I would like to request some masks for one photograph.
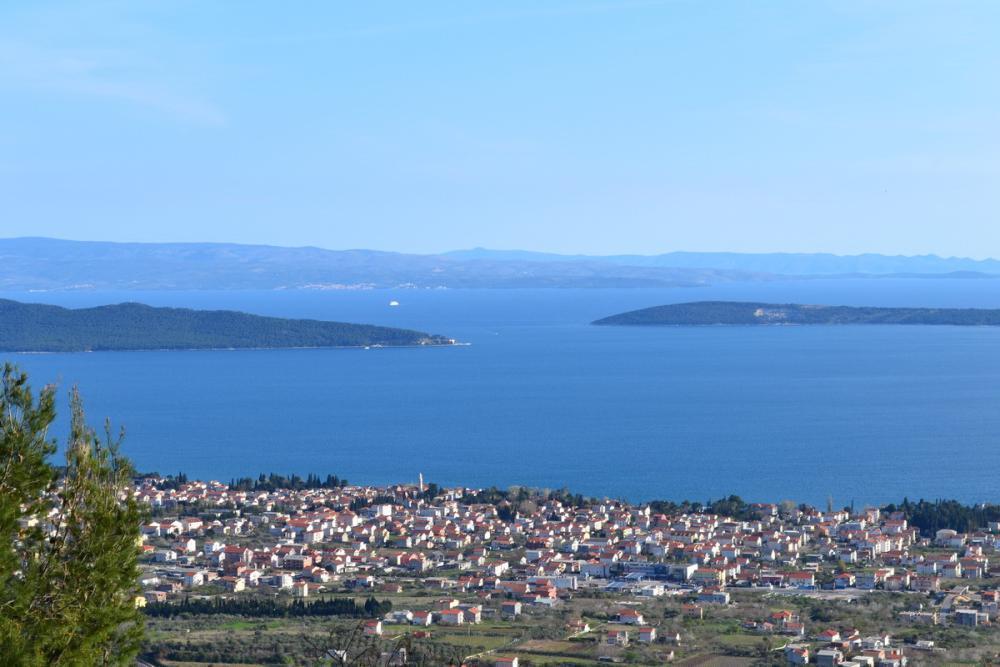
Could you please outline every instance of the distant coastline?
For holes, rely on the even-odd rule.
[[[844,325],[938,325],[963,326],[1000,326],[1000,309],[871,307],[863,307],[718,301],[703,301],[658,306],[626,312],[596,320],[592,324],[604,326],[719,326]]]
[[[892,256],[873,254],[846,256],[818,253],[671,252],[653,255],[564,255],[513,250],[472,249],[432,254],[420,254],[366,250],[331,250],[314,247],[286,247],[223,243],[120,243],[39,238],[0,238],[0,289],[7,291],[196,290],[289,290],[348,291],[377,289],[664,288],[813,279],[905,278],[926,277],[961,279],[1000,278],[1000,260],[929,256]]]

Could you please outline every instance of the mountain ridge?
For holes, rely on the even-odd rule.
[[[670,266],[678,268],[701,268],[710,267],[721,270],[735,270],[797,276],[886,274],[959,273],[964,272],[1000,274],[1000,260],[993,258],[978,259],[931,254],[917,255],[889,255],[878,253],[865,253],[850,255],[827,253],[777,252],[765,253],[709,252],[678,251],[649,255],[626,254],[614,255],[591,255],[546,253],[518,250],[494,250],[482,248],[445,252],[445,256],[470,259],[512,259],[563,262],[588,260],[635,266]]]
[[[635,267],[588,261],[559,263],[547,262],[484,260],[467,261],[440,255],[422,255],[364,250],[329,250],[313,247],[292,248],[262,245],[181,243],[159,244],[66,241],[33,237],[0,240],[0,290],[61,289],[349,289],[412,287],[425,288],[605,287],[665,287],[692,286],[738,280],[759,280],[771,277],[739,271],[719,271],[712,269],[675,269],[668,267]]]
[[[1000,277],[1000,261],[991,259],[889,256],[873,254],[848,256],[824,254],[782,253],[761,254],[676,252],[657,255],[558,255],[517,250],[503,251],[476,249],[424,255],[364,249],[330,250],[314,246],[290,247],[228,243],[126,243],[22,237],[0,240],[0,290],[182,290],[434,288],[592,288],[689,287],[734,282],[757,282],[778,280],[907,277],[966,278]]]

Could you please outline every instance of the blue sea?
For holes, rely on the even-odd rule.
[[[878,279],[736,284],[697,288],[597,290],[458,290],[214,292],[79,292],[5,293],[2,297],[76,307],[132,300],[158,305],[237,309],[261,314],[365,322],[414,328],[455,337],[471,345],[429,349],[102,352],[98,353],[6,355],[31,374],[34,386],[58,382],[63,398],[73,384],[80,386],[91,422],[99,426],[106,417],[127,429],[124,449],[140,470],[221,479],[264,472],[336,474],[358,483],[414,482],[419,474],[441,484],[566,487],[582,493],[631,499],[710,499],[734,493],[755,501],[874,503],[921,497],[1000,502],[1000,328],[878,326],[627,328],[589,326],[593,319],[631,309],[673,302],[708,299],[894,306],[1000,307],[1000,281],[983,279]],[[55,431],[66,433],[65,415]]]

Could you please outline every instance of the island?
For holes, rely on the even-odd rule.
[[[911,325],[1000,326],[1000,309],[863,307],[720,301],[701,301],[664,305],[631,311],[595,320],[594,325],[645,326],[771,325],[856,325],[860,324]]]
[[[295,348],[430,346],[455,344],[453,339],[411,330],[370,325],[303,319],[289,319],[261,316],[235,311],[156,307],[135,303],[125,303],[78,309],[0,299],[0,352],[68,352],[109,350]]]

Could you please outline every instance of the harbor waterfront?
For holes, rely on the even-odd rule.
[[[438,332],[471,345],[437,349],[172,351],[5,355],[30,373],[35,386],[58,381],[62,395],[77,383],[94,418],[109,416],[127,429],[125,451],[140,469],[228,478],[271,469],[285,473],[335,470],[353,481],[378,484],[411,477],[417,469],[441,483],[559,488],[638,501],[653,498],[704,500],[734,493],[749,499],[789,498],[799,502],[877,503],[909,498],[953,497],[968,502],[997,500],[1000,459],[1000,330],[975,327],[681,327],[654,329],[590,326],[594,319],[633,308],[698,299],[895,306],[999,307],[1000,282],[990,279],[886,279],[737,284],[667,290],[434,290],[98,293],[85,291],[2,294],[8,298],[74,307],[128,301],[197,308],[229,308],[267,315],[363,322]]]

